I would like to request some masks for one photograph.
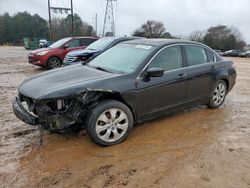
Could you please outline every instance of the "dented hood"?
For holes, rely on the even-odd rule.
[[[89,85],[94,89],[96,84],[99,84],[100,80],[105,82],[105,79],[109,79],[118,75],[94,69],[95,68],[87,67],[79,64],[75,65],[61,68],[45,72],[29,78],[23,81],[19,88],[19,93],[28,97],[39,100],[40,99],[49,99],[54,98],[67,97],[80,94],[88,90]]]

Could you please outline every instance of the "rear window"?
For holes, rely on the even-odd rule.
[[[205,49],[201,47],[197,46],[193,46],[189,45],[191,46],[185,46],[186,53],[188,66],[192,66],[206,63],[208,62]]]
[[[94,39],[86,38],[87,39],[84,38],[82,39],[80,39],[80,45],[83,46],[88,46],[97,40],[98,39]]]
[[[73,48],[78,47],[80,46],[80,42],[79,39],[75,39],[71,40],[71,41],[67,43],[67,47],[69,48]]]

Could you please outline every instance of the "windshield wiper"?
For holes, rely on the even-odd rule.
[[[92,67],[98,70],[105,71],[106,72],[113,73],[113,72],[102,67],[97,67],[99,66],[95,67],[94,66]]]
[[[82,62],[82,65],[84,65],[88,67],[95,68],[93,69],[104,71],[110,73],[115,73],[113,71],[106,69],[102,67],[96,66],[92,66],[88,64],[90,63],[86,62]]]
[[[87,48],[87,50],[91,50],[94,51],[96,49],[91,48]]]

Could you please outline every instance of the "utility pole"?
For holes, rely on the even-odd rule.
[[[51,11],[50,4],[50,0],[48,0],[48,7],[49,21],[49,29],[50,41],[52,41],[52,30],[51,17]]]
[[[72,28],[72,36],[74,36],[74,22],[73,9],[73,0],[71,0],[71,14]]]
[[[114,16],[113,5],[113,1],[117,1],[115,0],[105,0],[107,1],[106,6],[106,8],[104,20],[103,32],[102,36],[104,37],[105,36],[115,36],[115,29]]]
[[[98,17],[96,16],[98,16],[96,12],[95,17],[95,25],[96,37],[98,34],[97,22],[98,20],[97,21]]]
[[[53,38],[52,28],[51,17],[51,10],[53,10],[56,14],[58,10],[60,12],[58,13],[63,13],[64,10],[67,15],[70,10],[71,14],[71,28],[72,36],[74,36],[74,18],[73,14],[74,16],[73,7],[73,0],[70,0],[71,6],[71,8],[59,7],[51,7],[50,4],[50,0],[48,0],[48,7],[49,19],[50,35],[50,40],[54,39]]]

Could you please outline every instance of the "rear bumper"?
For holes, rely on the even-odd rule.
[[[25,109],[21,103],[20,99],[17,97],[15,97],[12,102],[12,106],[14,114],[22,121],[26,123],[26,124],[33,125],[37,125],[39,124],[39,120],[38,117],[35,116],[31,114]]]

